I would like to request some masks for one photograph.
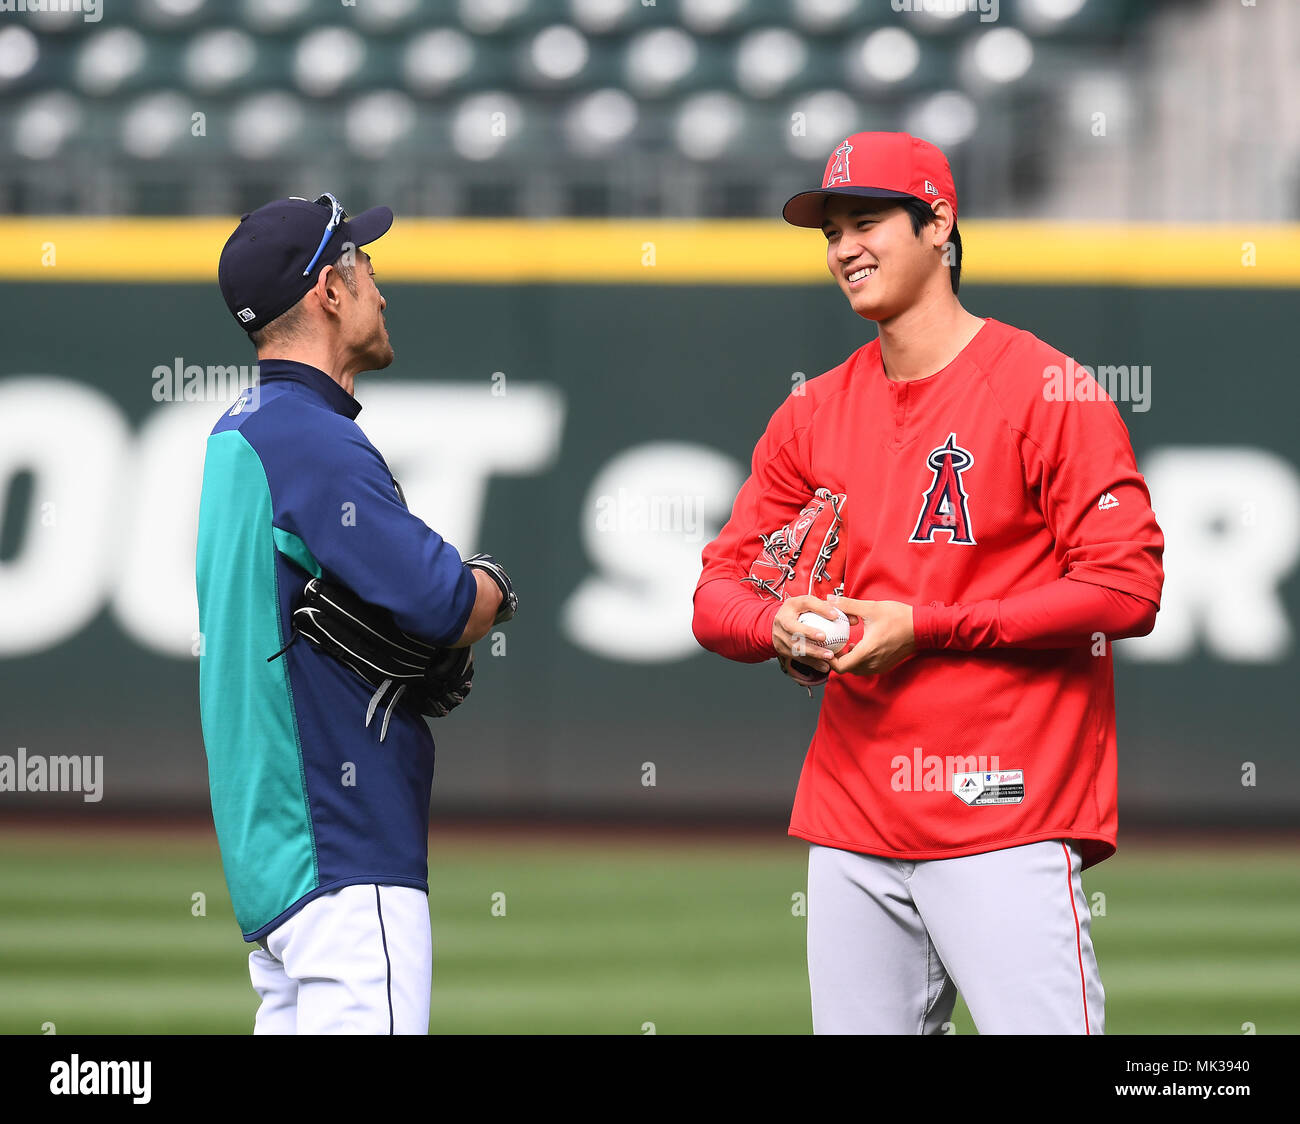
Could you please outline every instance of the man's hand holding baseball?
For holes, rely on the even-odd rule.
[[[834,653],[822,643],[826,635],[799,621],[800,614],[814,612],[830,621],[837,620],[836,610],[830,603],[814,596],[800,595],[785,600],[773,622],[773,643],[783,668],[787,668],[790,660],[795,659],[820,674],[829,670]]]
[[[849,616],[851,624],[864,623],[863,635],[855,646],[830,659],[829,666],[834,672],[873,675],[889,671],[908,658],[916,651],[912,606],[897,601],[864,601],[841,597],[831,597],[830,606],[837,607]]]

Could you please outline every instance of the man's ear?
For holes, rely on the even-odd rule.
[[[936,218],[926,225],[930,226],[932,245],[936,248],[942,248],[951,240],[953,228],[955,227],[955,218],[951,207],[946,200],[940,199],[931,205]]]
[[[346,288],[336,268],[332,265],[326,265],[321,271],[312,292],[316,298],[322,310],[328,313],[338,313],[343,298],[342,293]]]

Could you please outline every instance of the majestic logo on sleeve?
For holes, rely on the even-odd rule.
[[[936,532],[947,532],[951,543],[974,545],[975,541],[967,503],[968,497],[962,481],[962,472],[971,466],[974,458],[971,452],[956,445],[955,433],[950,433],[945,444],[934,449],[928,455],[926,464],[934,473],[933,481],[924,495],[924,502],[915,528],[908,541],[915,543],[932,543]]]
[[[828,172],[823,187],[828,188],[838,183],[851,184],[851,179],[847,161],[848,155],[853,149],[851,144],[847,140],[834,151],[833,162]]]

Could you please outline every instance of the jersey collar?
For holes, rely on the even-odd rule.
[[[262,384],[273,381],[290,381],[302,384],[315,391],[334,412],[354,420],[362,409],[361,404],[323,371],[307,364],[287,359],[274,358],[259,361],[259,380]]]

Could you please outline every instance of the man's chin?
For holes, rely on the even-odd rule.
[[[860,297],[856,300],[850,298],[850,305],[854,312],[861,317],[873,321],[877,321],[888,318],[888,312],[886,308],[881,302],[873,300],[865,300]]]
[[[909,291],[905,286],[897,285],[892,287],[879,289],[869,295],[865,292],[849,295],[849,303],[855,313],[861,317],[879,324],[889,322],[906,313],[920,302],[925,292],[919,289]]]

